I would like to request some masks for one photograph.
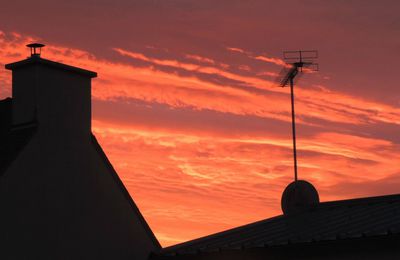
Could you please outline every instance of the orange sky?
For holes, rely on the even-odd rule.
[[[268,45],[263,50],[239,43],[222,35],[217,48],[207,40],[203,41],[211,46],[208,53],[206,44],[191,48],[172,48],[164,38],[158,42],[149,37],[148,44],[142,39],[135,45],[111,44],[101,52],[101,47],[85,48],[90,40],[81,45],[54,35],[40,36],[33,31],[16,26],[15,31],[7,28],[0,32],[0,65],[23,59],[29,54],[24,45],[37,39],[49,45],[43,50],[43,57],[98,72],[99,76],[93,82],[93,131],[157,237],[164,246],[180,242],[279,214],[281,193],[293,176],[292,162],[289,89],[276,87],[275,80],[283,64],[279,53],[268,52]],[[378,74],[372,76],[366,69],[359,71],[354,64],[347,64],[330,53],[319,53],[330,57],[329,61],[338,63],[337,67],[322,66],[322,72],[304,75],[299,81],[295,91],[297,116],[299,177],[313,183],[318,190],[322,201],[394,193],[398,193],[399,175],[400,140],[398,136],[400,120],[399,96],[394,77],[386,79],[384,86],[376,85]],[[0,97],[10,96],[11,73],[0,69]],[[396,90],[385,94],[375,89]],[[344,76],[353,81],[344,85]],[[247,18],[243,24],[254,22]],[[393,66],[388,66],[388,70],[396,71]],[[363,75],[370,80],[358,79]],[[342,48],[339,40],[337,47]],[[354,73],[348,72],[354,67]],[[202,37],[209,37],[203,32]]]

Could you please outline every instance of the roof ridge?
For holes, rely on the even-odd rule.
[[[178,244],[162,248],[162,254],[173,254],[182,250],[186,251],[189,250],[196,250],[200,246],[205,246],[210,243],[215,247],[215,240],[222,239],[228,237],[230,237],[236,240],[236,235],[244,231],[249,231],[249,229],[256,229],[259,227],[269,223],[274,223],[283,220],[289,223],[294,220],[303,219],[307,215],[314,212],[327,212],[324,210],[337,207],[343,208],[354,205],[361,205],[383,203],[390,203],[394,201],[400,201],[400,194],[389,194],[391,195],[386,195],[370,197],[356,198],[344,200],[322,202],[298,213],[287,215],[280,215],[273,217],[250,223],[212,234],[191,240]]]
[[[387,202],[387,200],[394,201],[400,200],[400,194],[387,194],[389,195],[384,195],[368,197],[361,197],[357,198],[347,199],[332,201],[320,202],[316,207],[316,208],[320,208],[336,206],[347,206],[357,204],[362,204],[367,203],[365,204],[383,202]]]
[[[182,247],[191,246],[209,239],[215,238],[220,236],[229,235],[232,233],[239,232],[244,229],[246,229],[263,223],[275,221],[277,219],[282,218],[285,216],[283,215],[279,215],[273,217],[249,223],[229,229],[214,233],[213,233],[209,235],[197,238],[177,244],[162,248],[163,251],[169,251],[176,250]]]

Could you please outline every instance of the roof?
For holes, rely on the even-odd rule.
[[[124,197],[129,204],[131,208],[138,217],[141,224],[152,241],[158,250],[162,248],[159,242],[152,231],[150,227],[144,218],[139,209],[133,200],[114,168],[111,163],[108,159],[105,153],[98,142],[95,136],[92,133],[91,137],[91,141],[94,146],[94,147],[100,156],[106,164],[113,179],[122,193]]]
[[[187,242],[173,246],[165,248],[161,251],[161,256],[168,256],[214,252],[219,252],[225,250],[280,247],[290,245],[303,244],[349,240],[354,239],[367,239],[373,237],[388,237],[394,235],[397,237],[400,235],[400,194],[375,197],[327,202],[321,203],[302,212],[296,214],[282,215],[250,224]]]
[[[36,130],[36,122],[32,122],[25,124],[11,126],[11,117],[12,99],[8,98],[0,101],[0,176],[2,176],[11,163],[15,160],[19,153],[29,141],[34,134]]]
[[[11,124],[11,118],[12,100],[11,98],[7,98],[3,100],[0,100],[0,137],[8,132],[10,128]]]
[[[32,122],[19,125],[11,125],[12,98],[8,98],[0,101],[0,177],[4,174],[9,166],[17,157],[20,152],[35,134],[37,127],[37,122]],[[126,189],[115,170],[102,149],[95,136],[92,133],[91,138],[91,142],[97,152],[105,163],[114,181],[134,212],[138,216],[141,223],[145,230],[157,249],[161,249],[161,246],[151,230],[151,229],[143,217],[138,208]]]
[[[97,73],[92,71],[83,69],[76,67],[53,61],[41,58],[38,56],[33,56],[24,60],[8,64],[5,65],[5,68],[11,70],[17,69],[25,66],[35,64],[39,64],[52,67],[55,68],[65,70],[83,75],[84,76],[91,77],[89,78],[97,77]]]

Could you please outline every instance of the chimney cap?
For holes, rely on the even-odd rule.
[[[30,48],[31,53],[31,57],[36,57],[36,56],[40,57],[41,53],[41,48],[44,47],[45,47],[45,45],[40,43],[32,43],[25,45]]]

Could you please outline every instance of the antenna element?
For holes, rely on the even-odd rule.
[[[318,64],[313,61],[318,58],[318,51],[314,50],[308,51],[283,51],[283,57],[288,65],[286,68],[289,68],[286,73],[280,80],[280,86],[284,87],[288,85],[290,86],[291,94],[291,103],[292,125],[293,146],[294,168],[294,178],[295,184],[298,180],[297,161],[296,133],[295,124],[295,120],[294,97],[294,79],[299,73],[303,72],[303,68],[307,68],[307,70],[312,71],[318,71]]]

